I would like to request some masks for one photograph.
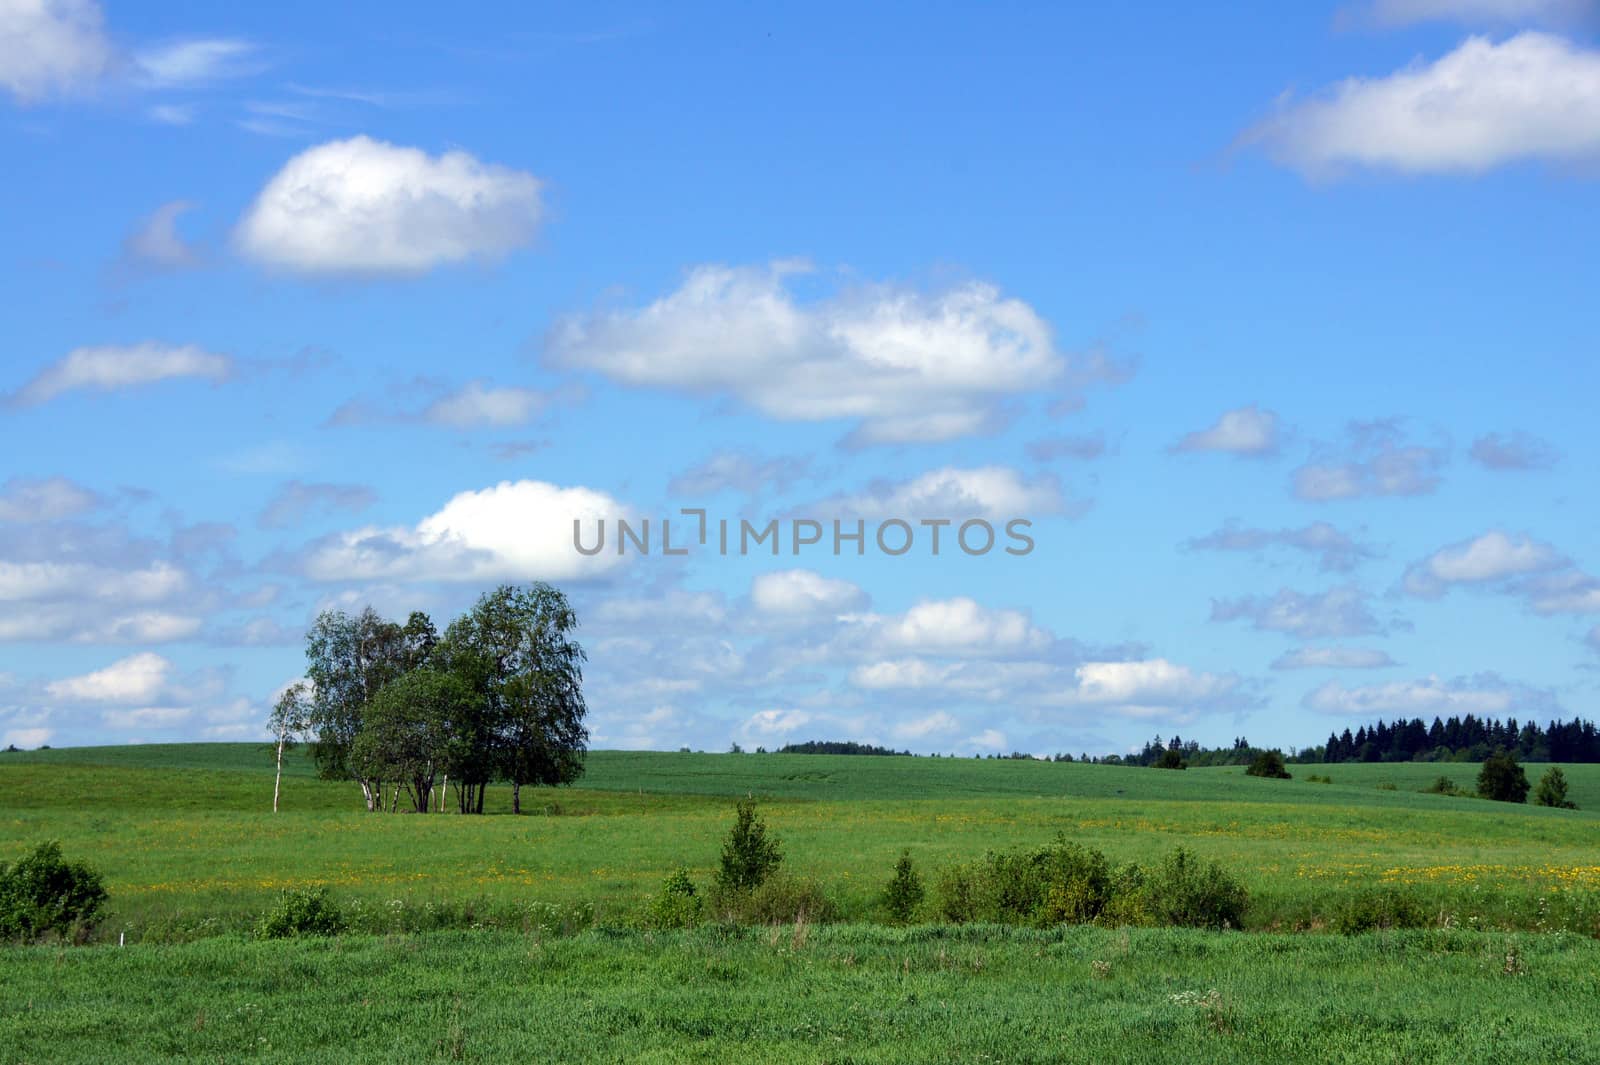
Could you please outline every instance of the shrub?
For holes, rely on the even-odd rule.
[[[1449,795],[1454,796],[1462,793],[1451,778],[1441,774],[1425,789],[1423,793]]]
[[[926,893],[922,880],[912,863],[909,851],[904,851],[897,861],[894,874],[883,892],[883,903],[891,918],[898,923],[906,923],[910,921],[923,901]]]
[[[1097,922],[1114,927],[1131,926],[1152,926],[1159,923],[1159,918],[1152,908],[1145,871],[1135,863],[1126,863],[1111,872],[1108,901]]]
[[[1281,752],[1273,750],[1259,752],[1246,770],[1246,775],[1261,777],[1281,779],[1292,779],[1291,775],[1287,769]]]
[[[1216,862],[1203,863],[1187,848],[1179,847],[1166,856],[1161,865],[1144,878],[1143,889],[1146,906],[1159,924],[1217,929],[1240,927],[1249,895],[1241,883]]]
[[[940,913],[950,921],[1026,924],[1045,926],[1063,923],[1087,923],[1097,918],[1110,899],[1110,872],[1104,854],[1058,837],[1054,843],[1032,851],[990,853],[984,859],[948,870],[939,883]]]
[[[770,876],[751,892],[738,896],[738,904],[734,914],[741,922],[761,924],[786,924],[800,922],[825,923],[836,918],[836,908],[819,883],[810,878],[781,875]]]
[[[1514,753],[1500,749],[1486,759],[1480,771],[1477,783],[1478,795],[1492,800],[1519,803],[1525,802],[1530,786],[1523,768],[1518,764]]]
[[[690,927],[699,923],[704,908],[704,899],[698,892],[687,871],[680,868],[665,879],[660,890],[651,900],[647,914],[647,922],[651,927],[665,929]]]
[[[292,889],[283,891],[274,906],[264,914],[256,926],[255,932],[257,939],[271,939],[307,936],[330,936],[338,934],[346,925],[344,914],[331,899],[327,889],[319,887],[312,889]]]
[[[1429,923],[1429,914],[1417,900],[1408,894],[1391,887],[1354,892],[1343,898],[1333,917],[1333,925],[1340,933],[1353,934],[1376,930],[1423,927]]]
[[[50,932],[77,939],[94,926],[107,896],[100,875],[85,863],[62,860],[59,843],[50,841],[37,845],[32,852],[13,864],[0,863],[0,940],[32,940]]]
[[[728,891],[750,891],[760,886],[783,861],[778,838],[768,835],[764,821],[757,815],[753,801],[744,800],[737,803],[735,824],[723,846],[717,880],[718,886]]]
[[[1536,802],[1542,806],[1569,809],[1576,809],[1576,805],[1567,798],[1567,783],[1563,772],[1559,767],[1551,766],[1541,778],[1535,793]]]

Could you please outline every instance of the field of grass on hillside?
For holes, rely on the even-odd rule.
[[[104,872],[112,903],[101,936],[177,940],[248,927],[283,888],[322,885],[368,912],[393,913],[396,929],[467,922],[529,926],[584,913],[584,922],[625,923],[668,873],[682,865],[702,884],[711,876],[735,798],[753,794],[784,845],[787,869],[819,879],[847,919],[874,919],[879,892],[901,850],[906,848],[931,882],[940,869],[998,848],[1038,844],[1061,833],[1121,861],[1153,862],[1179,843],[1232,869],[1252,892],[1245,925],[1256,930],[1326,928],[1352,898],[1380,890],[1406,891],[1438,924],[1519,929],[1563,928],[1594,935],[1600,923],[1600,766],[1566,766],[1579,811],[1558,810],[1420,793],[1441,772],[1470,788],[1475,765],[1296,765],[1294,781],[1256,779],[1237,769],[1159,770],[1031,761],[594,751],[580,787],[525,792],[525,816],[508,816],[509,790],[492,788],[485,817],[367,814],[352,784],[321,781],[298,751],[287,762],[280,813],[271,813],[272,757],[262,744],[194,745],[70,749],[0,755],[0,854],[13,855],[50,837]],[[1308,782],[1311,772],[1332,776],[1333,784]]]

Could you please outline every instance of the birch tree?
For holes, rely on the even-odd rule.
[[[308,729],[310,713],[309,689],[305,682],[299,681],[286,688],[275,704],[269,719],[269,728],[276,741],[276,769],[273,799],[273,813],[278,812],[281,783],[283,756],[286,749],[292,749],[298,738]]]

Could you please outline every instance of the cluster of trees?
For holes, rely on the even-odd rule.
[[[898,751],[885,747],[848,741],[805,741],[807,742],[787,744],[777,751],[781,754],[823,754],[885,756],[911,756],[911,751]]]
[[[1480,719],[1470,714],[1463,717],[1435,718],[1430,726],[1418,718],[1388,722],[1331,735],[1316,760],[1327,762],[1454,761],[1482,761],[1497,751],[1509,751],[1525,762],[1600,763],[1600,732],[1593,723],[1577,717],[1570,722],[1552,721],[1544,728],[1531,721],[1519,725],[1516,719]]]
[[[403,794],[417,813],[443,807],[445,793],[453,785],[459,813],[482,813],[487,784],[504,780],[513,786],[513,812],[519,812],[522,786],[568,784],[582,774],[588,738],[581,685],[585,653],[572,636],[579,622],[564,594],[548,584],[506,585],[486,594],[440,636],[428,615],[414,611],[403,625],[383,618],[369,607],[353,617],[337,610],[320,613],[306,636],[307,681],[290,687],[275,705],[270,726],[281,751],[298,737],[307,739],[320,776],[357,782],[369,810],[398,810]]]

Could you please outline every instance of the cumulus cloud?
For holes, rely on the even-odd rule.
[[[37,479],[13,477],[0,485],[0,522],[48,522],[77,516],[93,510],[101,505],[100,496],[64,477]]]
[[[312,483],[292,480],[282,484],[256,518],[260,528],[281,528],[297,524],[312,513],[359,512],[376,502],[377,496],[371,489],[361,485],[328,483]]]
[[[602,311],[561,321],[548,337],[547,358],[558,366],[596,371],[619,383],[734,398],[765,415],[785,421],[847,420],[857,423],[849,441],[860,445],[941,441],[993,430],[1007,418],[1003,401],[1064,381],[1072,368],[1055,346],[1049,325],[1024,301],[1003,296],[994,285],[974,282],[930,293],[878,284],[812,301],[797,297],[789,281],[800,269],[790,262],[766,268],[703,266],[693,269],[679,289],[642,308]]]
[[[121,659],[100,670],[46,684],[46,692],[53,698],[65,701],[121,704],[145,702],[153,699],[166,687],[172,667],[171,662],[159,655],[146,652]]]
[[[1220,622],[1247,620],[1256,630],[1281,632],[1304,639],[1345,637],[1381,633],[1387,629],[1371,611],[1364,593],[1352,585],[1345,585],[1320,593],[1304,594],[1285,588],[1271,597],[1250,596],[1233,599],[1212,600],[1210,620]]]
[[[49,742],[55,735],[54,730],[44,727],[23,728],[9,729],[0,735],[0,744],[26,749],[39,747]]]
[[[90,91],[113,66],[116,58],[115,50],[104,31],[102,10],[94,0],[0,0],[0,82],[20,104],[31,104],[53,96],[73,95]]]
[[[1524,432],[1515,432],[1507,434],[1491,433],[1475,439],[1469,453],[1472,460],[1487,469],[1504,472],[1541,470],[1551,468],[1557,460],[1555,449],[1547,442]]]
[[[1174,444],[1172,450],[1179,452],[1221,452],[1250,457],[1265,457],[1277,454],[1279,447],[1279,419],[1275,413],[1251,405],[1226,412],[1209,428],[1189,433]]]
[[[1322,445],[1316,458],[1295,470],[1291,477],[1294,497],[1308,501],[1327,501],[1374,497],[1405,497],[1432,494],[1440,483],[1439,471],[1446,461],[1445,450],[1407,442],[1396,419],[1351,423],[1342,446]]]
[[[540,481],[522,480],[457,494],[443,508],[410,527],[366,527],[334,535],[315,544],[304,559],[304,572],[317,581],[411,580],[474,581],[505,579],[575,579],[602,573],[624,560],[610,549],[588,557],[574,549],[573,521],[582,521],[586,547],[592,545],[597,523],[633,517],[629,509],[605,493],[585,487],[564,487]]]
[[[1391,667],[1397,664],[1388,653],[1378,649],[1339,647],[1300,647],[1285,653],[1271,663],[1274,670],[1319,669],[1370,669]]]
[[[1221,529],[1206,536],[1189,540],[1186,545],[1190,550],[1211,550],[1261,552],[1270,547],[1282,547],[1318,556],[1319,569],[1330,572],[1347,572],[1374,556],[1373,549],[1325,522],[1316,522],[1303,527],[1272,530],[1245,527],[1230,521]]]
[[[1032,518],[1065,513],[1080,514],[1086,504],[1067,501],[1058,478],[1048,474],[1029,479],[1013,468],[1000,465],[971,468],[944,467],[905,481],[876,481],[861,493],[833,496],[801,509],[806,516],[835,518],[856,517],[871,519],[897,518],[908,521],[924,518],[980,518],[1003,521],[1013,518]]]
[[[1499,530],[1494,530],[1476,538],[1442,548],[1423,560],[1409,567],[1404,580],[1406,590],[1414,595],[1435,598],[1455,584],[1484,584],[1564,566],[1566,559],[1550,545],[1523,535],[1512,535]]]
[[[1553,546],[1526,535],[1493,530],[1476,538],[1447,546],[1408,566],[1401,585],[1408,594],[1424,598],[1438,598],[1455,587],[1476,587],[1522,599],[1528,608],[1538,614],[1588,613],[1600,611],[1600,581],[1578,567],[1574,561]]]
[[[315,146],[292,158],[264,187],[239,223],[234,240],[241,253],[264,266],[307,275],[419,275],[443,265],[497,260],[530,242],[541,217],[540,180],[525,172],[483,162],[458,149],[434,157],[425,152],[360,136]]]
[[[794,569],[760,574],[751,582],[751,600],[756,609],[763,614],[794,618],[806,618],[821,615],[836,615],[863,607],[867,601],[866,592],[850,581],[825,577],[811,570]]]
[[[1233,674],[1220,675],[1196,670],[1163,658],[1137,660],[1084,662],[1074,670],[1075,685],[1062,692],[1058,700],[1071,705],[1091,706],[1132,718],[1185,717],[1238,696],[1241,680]]]
[[[79,347],[45,368],[8,398],[12,406],[32,406],[44,403],[73,391],[116,391],[173,379],[196,378],[216,383],[228,379],[234,371],[233,361],[227,356],[208,352],[194,345],[179,346],[155,342],[127,346]]]
[[[871,645],[890,651],[960,655],[1038,651],[1050,645],[1052,638],[1046,631],[1034,625],[1029,615],[1022,611],[987,607],[968,597],[955,597],[950,599],[921,601],[900,615],[853,615],[842,618],[848,625],[858,629]]]
[[[941,710],[924,716],[899,722],[893,726],[892,733],[898,740],[928,740],[953,734],[960,729],[960,722],[950,714]]]
[[[1542,711],[1559,711],[1559,705],[1550,692],[1507,681],[1492,673],[1446,681],[1432,675],[1416,680],[1350,687],[1331,680],[1308,693],[1302,703],[1313,711],[1345,717],[1420,717],[1474,714],[1480,716],[1504,717],[1509,714],[1528,715]]]
[[[1600,158],[1600,53],[1543,32],[1526,31],[1501,42],[1474,36],[1431,64],[1419,62],[1386,77],[1348,79],[1307,100],[1284,99],[1276,114],[1246,134],[1246,140],[1261,144],[1273,158],[1310,176],[1331,176],[1351,167],[1407,173],[1480,173],[1501,165],[1527,160],[1574,161]]]

